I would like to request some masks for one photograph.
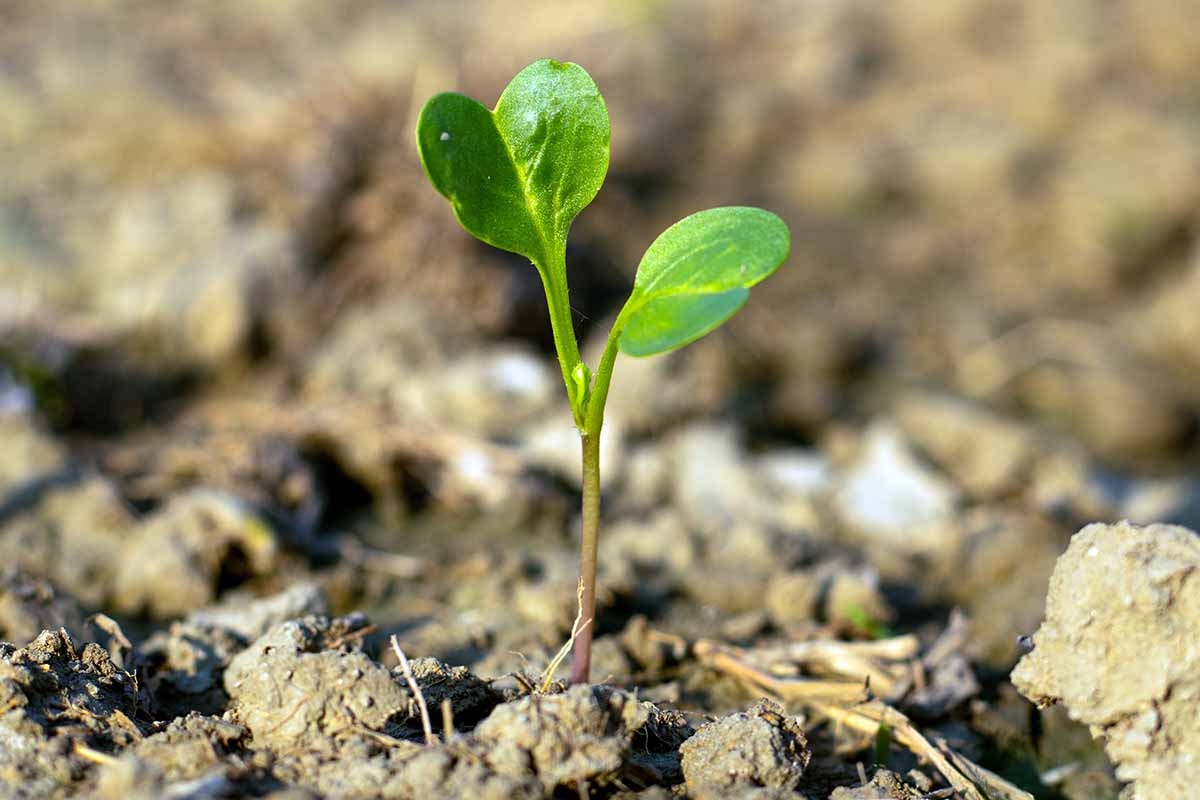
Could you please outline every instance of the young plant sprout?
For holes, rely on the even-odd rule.
[[[580,65],[544,59],[525,67],[506,87],[493,111],[466,95],[442,93],[427,101],[418,121],[417,140],[421,160],[434,187],[449,200],[460,223],[469,233],[492,246],[527,257],[539,272],[547,298],[555,346],[569,402],[582,443],[581,629],[577,629],[572,658],[572,683],[588,683],[595,602],[600,502],[599,442],[611,376],[618,352],[640,357],[671,351],[704,336],[734,315],[747,301],[750,288],[773,273],[786,259],[790,246],[789,231],[780,218],[769,212],[751,207],[720,207],[697,212],[672,225],[652,243],[640,262],[631,295],[616,319],[594,373],[581,359],[571,318],[565,258],[567,234],[575,216],[595,198],[609,165],[610,124],[606,104],[590,76]]]

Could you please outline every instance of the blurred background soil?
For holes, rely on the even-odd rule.
[[[911,631],[932,642],[959,607],[971,624],[959,645],[969,680],[925,712],[1041,796],[1114,797],[1118,785],[1087,736],[1053,711],[1033,712],[1006,682],[1023,636],[1038,627],[1052,565],[1084,522],[1126,520],[1200,525],[1200,61],[1195,0],[1031,0],[474,2],[251,0],[236,3],[0,0],[0,557],[0,638],[20,646],[59,624],[86,640],[85,616],[104,611],[168,670],[142,729],[190,711],[218,715],[232,702],[218,677],[179,688],[181,623],[310,581],[325,599],[291,605],[292,614],[367,611],[377,656],[385,634],[398,633],[410,655],[436,657],[490,679],[546,662],[569,630],[573,614],[579,461],[538,278],[529,264],[470,239],[423,175],[412,137],[419,108],[432,93],[454,89],[491,105],[516,71],[541,56],[582,63],[603,91],[614,127],[608,182],[572,228],[568,260],[577,330],[593,364],[647,244],[680,216],[714,205],[758,205],[779,213],[792,229],[792,257],[728,326],[685,350],[649,361],[619,360],[606,430],[597,677],[701,713],[748,709],[755,698],[666,644],[704,636],[744,644],[823,632],[854,640]],[[266,629],[252,625],[204,651],[222,668]],[[281,783],[329,788],[301,770]]]

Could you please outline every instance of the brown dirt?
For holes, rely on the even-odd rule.
[[[1199,120],[1194,12],[1187,2],[766,2],[530,3],[354,0],[203,4],[52,4],[9,0],[0,29],[0,670],[0,799],[55,797],[839,797],[1091,798],[1188,796],[1193,766],[1193,535],[1159,522],[1200,530]],[[423,176],[412,142],[413,115],[427,95],[452,88],[491,102],[517,68],[546,55],[583,63],[604,91],[615,127],[609,181],[572,229],[570,273],[580,344],[593,364],[646,244],[685,212],[741,202],[777,210],[794,232],[791,260],[727,327],[677,354],[618,362],[603,445],[604,511],[593,686],[564,689],[565,670],[542,676],[575,618],[578,455],[535,271],[469,239]],[[387,643],[393,633],[410,658],[438,740],[427,746],[413,695]]]

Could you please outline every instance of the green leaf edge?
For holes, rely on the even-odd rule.
[[[644,291],[636,287],[620,313],[617,321],[620,331],[617,341],[617,347],[621,353],[633,357],[642,358],[669,352],[690,345],[718,328],[738,313],[749,299],[749,289],[771,276],[782,266],[790,255],[791,243],[790,230],[779,216],[767,210],[750,206],[721,206],[695,212],[672,224],[651,243],[639,264],[639,271],[647,256],[661,237],[677,226],[700,214],[723,209],[747,209],[766,215],[781,228],[785,244],[783,252],[773,266],[742,286],[719,292],[670,292],[648,297],[644,296]],[[728,313],[696,333],[668,347],[642,350],[633,345],[626,337],[628,323],[648,305],[658,300],[675,297],[731,294],[744,291],[744,299]]]
[[[618,347],[623,354],[635,357],[642,358],[672,351],[687,346],[710,333],[725,323],[740,311],[749,300],[750,290],[746,287],[738,287],[723,292],[676,294],[665,295],[651,299],[639,308],[639,312],[656,302],[684,298],[694,299],[709,298],[715,299],[729,297],[737,302],[728,309],[726,313],[687,337],[665,347],[641,347],[632,339],[629,325],[635,322],[636,314],[626,323],[618,342]]]
[[[533,206],[529,189],[529,179],[515,159],[512,145],[496,123],[496,115],[506,97],[523,73],[540,66],[577,68],[595,86],[594,80],[582,65],[570,61],[560,62],[550,58],[543,58],[532,62],[517,73],[504,88],[492,109],[470,96],[455,92],[440,92],[426,101],[418,118],[416,136],[418,153],[423,169],[434,188],[448,200],[461,227],[474,237],[488,245],[529,258],[539,270],[546,269],[556,261],[550,257],[552,252],[565,247],[566,230],[560,238],[556,231],[545,231],[541,217]],[[540,252],[528,252],[513,249],[471,229],[463,219],[462,206],[456,196],[444,190],[435,178],[429,166],[421,132],[427,121],[427,113],[442,96],[453,96],[477,105],[487,113],[497,137],[504,147],[508,160],[522,189],[520,200],[531,227],[539,239]],[[611,121],[606,141],[604,169],[596,191],[584,206],[591,204],[603,183],[611,161]],[[608,117],[607,104],[597,86],[596,95]],[[564,227],[568,230],[573,221],[574,216]]]
[[[434,125],[431,119],[434,107],[445,98],[453,98],[477,107],[486,114],[498,139],[503,145],[509,160],[509,164],[520,183],[523,179],[512,157],[511,147],[496,126],[493,110],[471,97],[457,92],[441,92],[430,98],[424,105],[418,118],[416,137],[418,153],[424,171],[431,184],[450,204],[456,219],[461,227],[474,238],[500,250],[519,254],[539,264],[545,261],[545,248],[544,239],[531,211],[526,193],[522,192],[521,203],[531,230],[537,237],[541,246],[541,252],[529,252],[498,241],[493,233],[485,233],[477,230],[468,222],[468,213],[458,194],[438,180],[437,169],[431,168],[430,159],[434,155],[426,149],[423,131],[439,129],[441,125]],[[438,136],[448,134],[443,130]]]

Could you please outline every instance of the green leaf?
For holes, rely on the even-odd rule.
[[[567,233],[575,216],[592,201],[604,180],[609,162],[610,125],[606,105],[590,75],[579,65],[544,59],[529,65],[516,76],[502,94],[494,111],[463,95],[448,93],[435,96],[425,106],[418,121],[417,140],[422,162],[435,188],[450,200],[458,220],[468,232],[490,245],[526,256],[543,268],[560,263]]]
[[[889,762],[891,739],[891,727],[885,722],[881,722],[878,727],[875,735],[874,764],[878,767],[886,766]]]
[[[648,356],[679,348],[696,340],[715,329],[741,309],[749,297],[749,288],[736,288],[725,292],[707,294],[669,295],[648,301],[626,324],[619,342],[620,351],[631,356]]]
[[[540,260],[542,246],[538,231],[530,214],[522,183],[504,141],[496,129],[491,111],[469,97],[452,93],[434,96],[423,109],[418,122],[418,146],[423,164],[435,188],[449,199],[460,224],[474,236],[494,246]]]
[[[745,207],[723,207],[702,211],[684,218],[663,232],[644,254],[635,279],[634,290],[621,315],[624,326],[618,345],[627,355],[646,356],[669,351],[693,342],[732,317],[747,301],[750,288],[777,270],[789,254],[790,238],[787,227],[779,217],[761,209]]]

